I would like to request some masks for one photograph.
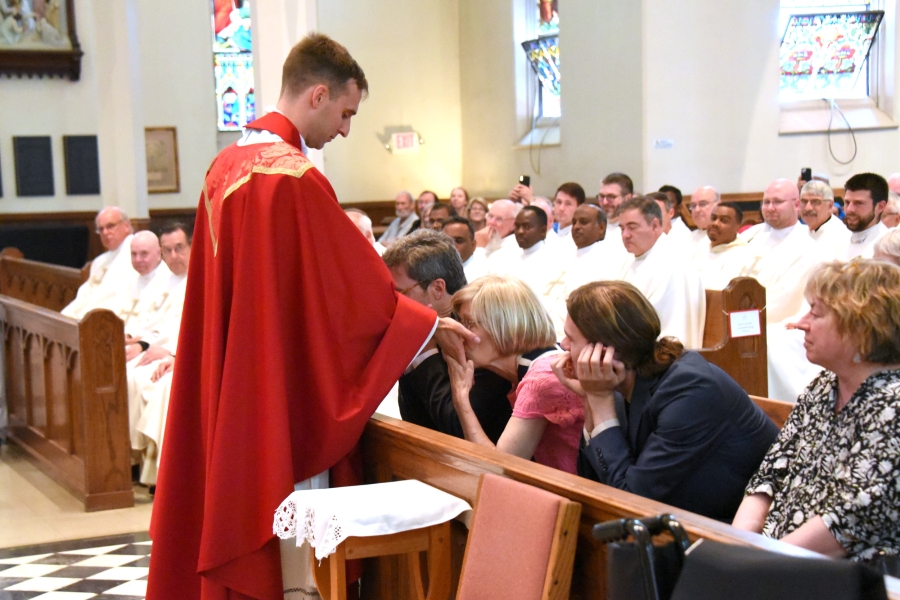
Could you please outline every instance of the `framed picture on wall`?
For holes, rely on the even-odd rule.
[[[83,54],[79,44],[75,29],[74,0],[0,0],[0,75],[66,77],[74,81],[80,79],[81,58]]]
[[[152,194],[165,193],[178,193],[180,189],[176,127],[152,127],[145,129],[148,193]]]

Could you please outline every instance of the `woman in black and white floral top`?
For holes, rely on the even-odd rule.
[[[800,395],[797,405],[748,486],[744,500],[733,522],[735,527],[753,531],[831,556],[867,561],[882,555],[900,555],[900,419],[897,414],[900,409],[900,267],[886,262],[871,260],[821,265],[810,277],[805,293],[812,309],[796,326],[805,332],[804,342],[808,360],[825,368]]]

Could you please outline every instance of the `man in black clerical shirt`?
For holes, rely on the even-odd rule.
[[[452,239],[444,233],[426,229],[421,229],[396,241],[383,255],[398,292],[421,304],[432,307],[442,317],[451,315],[451,296],[466,284],[462,262]],[[453,405],[447,366],[437,347],[427,347],[410,365],[399,381],[399,408],[403,420],[460,438],[464,438],[462,428]],[[486,435],[496,444],[510,417],[512,409],[507,397],[512,384],[488,370],[476,369],[474,384],[470,393],[471,405]]]

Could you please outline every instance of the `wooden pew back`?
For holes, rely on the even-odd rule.
[[[0,254],[0,293],[20,300],[58,312],[74,299],[80,286],[88,279],[90,272],[90,263],[79,269],[55,265],[24,259],[22,253],[14,248],[5,248]]]
[[[704,348],[699,351],[708,361],[720,367],[727,373],[750,394],[763,397],[768,396],[766,329],[766,318],[765,314],[766,298],[765,288],[752,278],[741,277],[732,280],[724,290],[706,290],[707,307],[704,334]],[[739,310],[760,310],[760,335],[747,337],[731,338],[728,314]]]
[[[556,493],[582,505],[571,598],[600,599],[606,598],[606,547],[592,539],[591,529],[594,523],[626,517],[642,517],[665,513],[673,513],[684,526],[692,539],[705,538],[728,543],[744,544],[782,553],[803,556],[817,556],[807,551],[778,541],[735,529],[722,523],[541,465],[377,414],[367,426],[362,439],[362,453],[367,483],[406,479],[418,479],[474,503],[480,474],[488,472],[502,475]],[[403,577],[402,571],[380,562],[370,598],[396,598],[397,578]],[[900,588],[893,579],[890,598],[900,600]]]
[[[26,451],[42,470],[77,496],[89,511],[133,506],[134,498],[131,484],[123,322],[110,311],[96,310],[89,313],[79,322],[48,309],[0,294],[0,329],[3,335],[3,373],[8,399],[10,438]]]

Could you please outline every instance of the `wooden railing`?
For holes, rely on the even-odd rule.
[[[3,336],[4,379],[7,391],[10,439],[26,451],[44,472],[68,489],[91,511],[127,507],[134,504],[130,472],[129,420],[125,374],[124,333],[122,321],[108,310],[93,310],[79,322],[53,311],[0,294],[0,330]]]
[[[55,265],[24,259],[21,252],[14,248],[5,248],[0,253],[0,293],[39,306],[59,312],[74,299],[78,289],[90,276],[90,263],[79,269]]]
[[[626,517],[642,517],[666,513],[674,514],[684,526],[692,539],[703,538],[729,543],[749,545],[779,553],[803,556],[818,556],[808,551],[768,538],[733,528],[723,523],[535,463],[377,414],[368,424],[362,439],[362,452],[367,483],[407,479],[418,479],[474,504],[479,476],[483,473],[495,473],[544,489],[581,503],[582,509],[571,598],[601,600],[606,598],[606,547],[592,539],[591,528],[595,523]],[[407,588],[399,583],[406,575],[404,568],[395,560],[383,557],[370,565],[366,575],[370,588],[367,598],[405,598],[400,591]],[[900,581],[887,578],[891,600],[900,600]],[[456,555],[467,533],[460,525],[454,529]],[[454,561],[453,587],[458,580],[459,559]]]

